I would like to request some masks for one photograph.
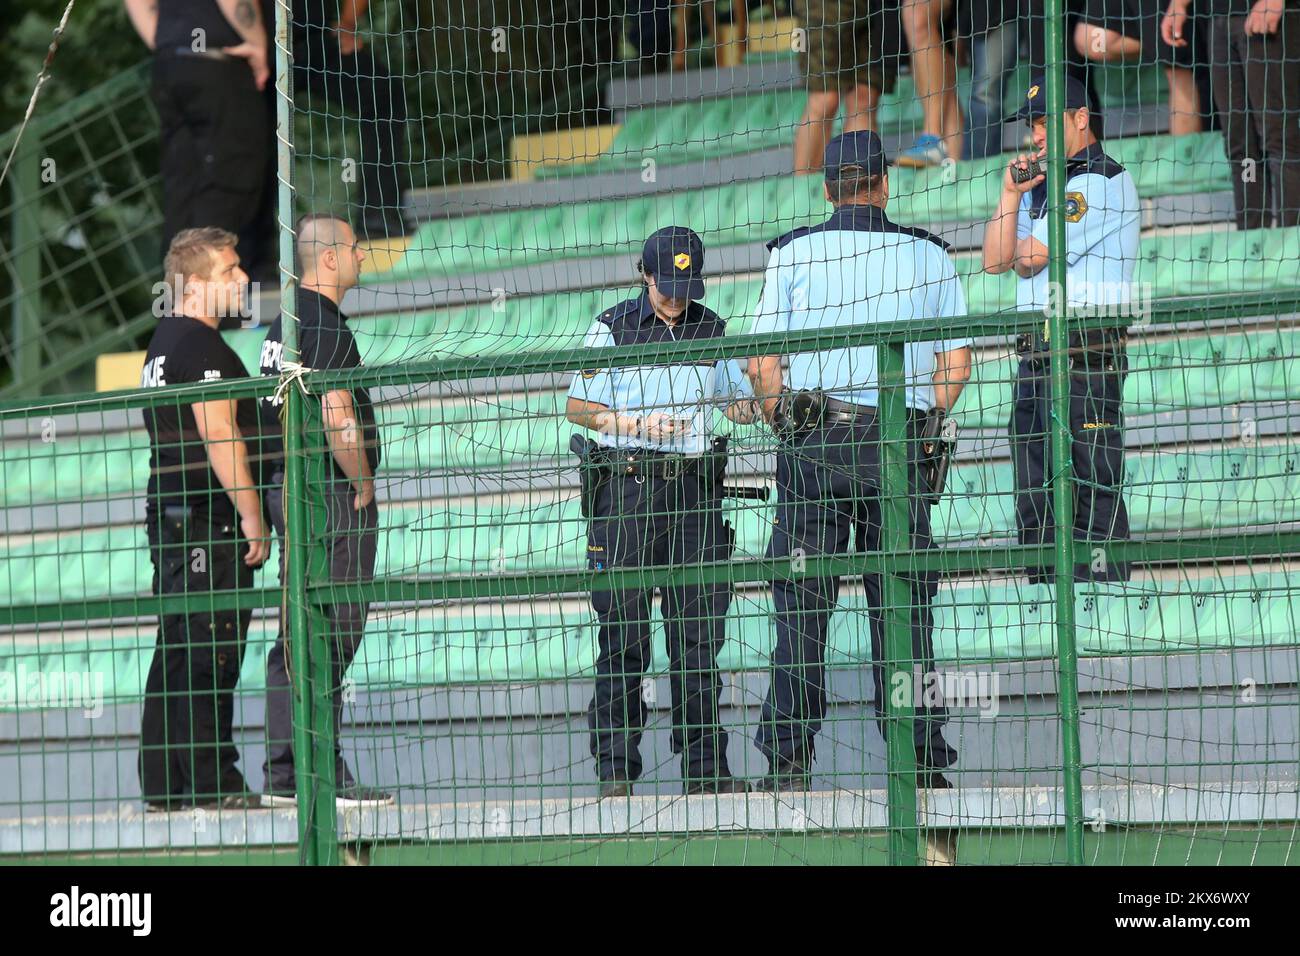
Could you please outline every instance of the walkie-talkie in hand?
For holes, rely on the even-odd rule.
[[[1012,178],[1015,183],[1022,183],[1031,181],[1041,175],[1045,175],[1045,171],[1036,159],[1030,159],[1026,166],[1022,168],[1017,161],[1011,164],[1011,172]]]

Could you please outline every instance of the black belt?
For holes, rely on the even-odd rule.
[[[156,51],[165,56],[173,56],[189,58],[203,58],[223,62],[232,62],[241,59],[221,51],[197,50],[184,46]]]
[[[1123,329],[1091,329],[1084,332],[1073,332],[1068,334],[1067,339],[1068,345],[1067,354],[1075,355],[1125,347],[1128,332]],[[1047,358],[1050,354],[1050,344],[1040,332],[1022,334],[1017,337],[1016,346],[1018,354]]]
[[[854,404],[828,397],[825,400],[825,409],[823,415],[823,424],[847,424],[858,423],[869,424],[877,418],[878,412],[877,407]],[[915,409],[907,407],[907,414],[909,423],[921,414]]]
[[[696,455],[686,455],[660,452],[648,449],[610,449],[601,449],[595,463],[608,467],[614,475],[630,477],[653,477],[671,481],[687,475],[697,473],[706,454]]]

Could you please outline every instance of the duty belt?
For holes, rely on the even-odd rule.
[[[614,475],[633,477],[654,477],[669,481],[698,472],[702,461],[708,455],[686,455],[658,452],[647,449],[609,449],[601,454],[599,462],[609,468]]]
[[[869,424],[877,418],[879,410],[875,407],[853,404],[826,396],[823,417],[823,424],[849,424],[857,422]],[[918,416],[918,411],[908,406],[907,413],[909,422]]]
[[[1067,355],[1077,355],[1101,352],[1111,349],[1121,349],[1125,346],[1128,332],[1124,329],[1115,329],[1092,329],[1085,332],[1071,332],[1067,338],[1068,344]],[[1050,344],[1040,332],[1022,334],[1017,337],[1016,347],[1018,355],[1036,358],[1047,358],[1050,354]]]

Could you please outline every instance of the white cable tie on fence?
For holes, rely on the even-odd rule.
[[[305,398],[309,394],[302,380],[305,375],[314,370],[309,367],[297,362],[286,360],[281,362],[280,377],[274,395],[274,401],[277,406],[282,405],[286,399],[289,388],[296,384],[300,392]]]

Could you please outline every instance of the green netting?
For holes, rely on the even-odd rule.
[[[1206,35],[1171,69],[1114,33],[1065,33],[1058,0],[1018,20],[962,2],[929,38],[881,5],[805,2],[726,10],[718,34],[690,11],[685,64],[615,14],[557,0],[520,7],[380,4],[358,24],[362,55],[340,85],[339,34],[305,27],[286,6],[273,52],[277,117],[240,146],[246,168],[264,169],[254,225],[278,230],[278,287],[265,244],[256,264],[258,319],[179,307],[219,331],[250,377],[151,364],[140,388],[72,394],[90,359],[125,351],[174,319],[155,297],[162,210],[176,208],[175,177],[157,176],[169,138],[141,69],[39,118],[16,154],[0,299],[14,319],[4,350],[15,384],[0,414],[0,858],[90,857],[299,861],[1085,863],[1291,862],[1294,858],[1300,666],[1300,246],[1292,161],[1242,163],[1240,110],[1268,124],[1296,118],[1283,86],[1300,66],[1291,10],[1277,40],[1279,74],[1237,109],[1212,95],[1241,76],[1203,68],[1212,96],[1188,100],[1189,65],[1207,66]],[[190,515],[160,510],[146,417],[272,398],[284,406],[227,434],[179,436],[206,463],[235,450],[234,478],[186,495]],[[931,502],[915,473],[922,413],[948,389],[914,363],[946,355],[958,383],[968,347],[971,374],[949,411],[950,464]],[[845,174],[826,183],[821,150],[831,135],[867,126],[895,165]],[[176,768],[211,768],[216,748],[175,744],[211,715],[217,700],[240,763],[209,793]],[[764,379],[838,400],[802,432],[748,403]],[[1037,298],[1091,268],[1124,288],[1119,313]],[[1045,136],[1047,183],[1008,213],[1007,168]],[[669,248],[640,314],[646,236],[665,226],[689,227],[704,249]],[[574,433],[616,449],[602,467],[607,484],[585,515]],[[700,273],[704,303],[679,320],[660,283]],[[348,457],[367,434],[362,388],[372,402],[380,467],[370,475]],[[1086,171],[1076,79],[1105,134]],[[240,577],[239,558],[258,523],[270,545],[267,563]],[[165,794],[146,794],[139,756],[168,758]],[[1036,85],[1051,117],[1039,130],[1013,117]],[[832,62],[833,38],[864,48],[862,76]],[[714,435],[728,437],[725,478],[707,479]],[[356,348],[321,316],[331,288]],[[228,97],[244,85],[243,63],[222,61]],[[76,173],[39,182],[46,152]],[[284,360],[266,343],[278,301]],[[163,50],[159,77],[187,59]],[[324,420],[345,393],[346,421]],[[1120,497],[1123,520],[1097,510]]]

